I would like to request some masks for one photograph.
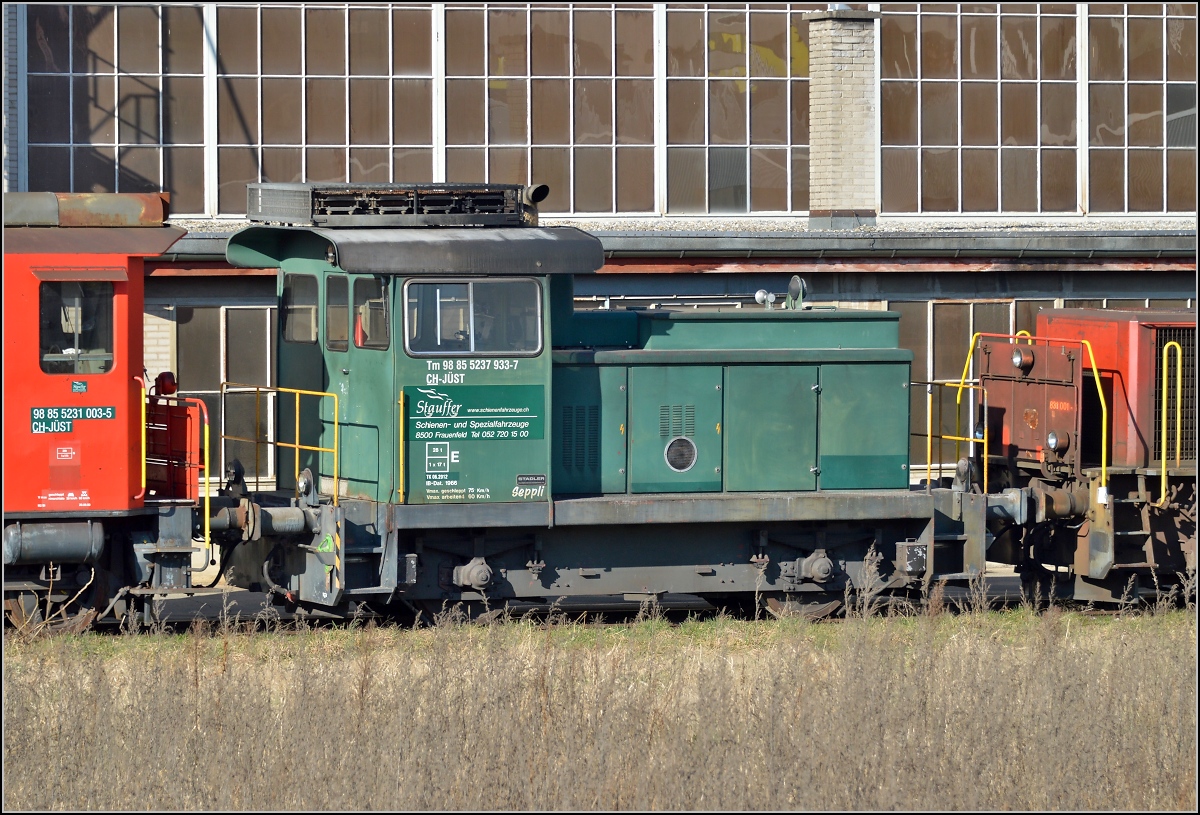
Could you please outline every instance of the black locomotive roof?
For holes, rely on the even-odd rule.
[[[524,228],[454,227],[342,229],[251,226],[230,236],[225,252],[232,265],[246,267],[279,267],[285,259],[297,257],[325,259],[331,245],[339,268],[352,273],[410,275],[508,275],[587,274],[597,271],[605,262],[600,239],[572,227]]]

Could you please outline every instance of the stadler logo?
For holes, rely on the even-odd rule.
[[[425,395],[426,399],[419,399],[416,404],[416,412],[423,417],[458,417],[462,405],[454,401],[447,395],[432,389],[416,388],[419,392]]]

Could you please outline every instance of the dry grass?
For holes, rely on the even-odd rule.
[[[5,642],[4,713],[4,805],[6,809],[641,809],[1196,809],[1196,618],[1190,611],[1097,619],[1053,609],[1038,616],[1027,611],[848,620],[844,623],[703,621],[671,626],[656,618],[626,626],[450,625],[415,631],[367,628],[246,635],[227,628],[139,637],[89,635]]]

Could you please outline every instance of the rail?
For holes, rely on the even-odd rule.
[[[1162,355],[1162,415],[1161,426],[1160,499],[1153,505],[1159,509],[1167,504],[1167,418],[1169,370],[1170,351],[1172,347],[1176,350],[1175,359],[1176,384],[1175,391],[1175,465],[1179,468],[1181,451],[1181,428],[1182,414],[1181,410],[1182,394],[1182,362],[1183,352],[1182,347],[1178,342],[1170,341],[1164,345]]]
[[[1102,411],[1101,444],[1101,479],[1097,498],[1100,503],[1108,504],[1107,477],[1107,467],[1108,449],[1107,445],[1108,409],[1093,349],[1090,342],[1086,339],[1043,337],[1034,336],[1025,331],[1012,334],[977,332],[973,334],[960,381],[957,399],[961,404],[962,390],[967,389],[967,378],[977,342],[982,337],[1000,339],[1007,339],[1014,342],[1021,338],[1027,338],[1030,345],[1036,340],[1047,343],[1060,343],[1082,346],[1087,352]]]
[[[925,386],[927,395],[926,420],[926,468],[927,472],[926,491],[930,492],[932,488],[932,442],[935,437],[932,432],[933,418],[933,387],[952,388],[967,389],[981,391],[983,395],[983,471],[982,475],[984,494],[988,492],[989,483],[988,476],[988,461],[987,446],[988,442],[987,407],[987,391],[982,385],[973,384],[918,381],[911,384]],[[959,450],[958,443],[963,441],[974,442],[980,440],[962,436],[957,432],[960,428],[960,410],[956,410],[956,435],[940,433],[936,436],[939,440],[952,440],[956,442],[956,460]],[[938,398],[938,422],[939,432],[944,425],[942,409],[944,400]]]
[[[340,445],[339,426],[339,401],[336,393],[228,382],[221,382],[222,406],[231,388],[237,388],[238,392],[255,391],[255,430],[261,426],[261,392],[294,394],[295,398],[295,442],[263,440],[257,437],[251,439],[222,433],[222,441],[236,441],[253,444],[255,451],[255,479],[258,480],[259,447],[265,444],[294,450],[294,481],[299,498],[300,451],[333,454],[332,476],[333,480],[332,501],[334,506],[338,506]],[[300,444],[300,396],[327,397],[333,399],[333,448]],[[317,472],[318,484],[313,487],[319,489],[319,471]]]

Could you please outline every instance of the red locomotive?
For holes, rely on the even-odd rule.
[[[1114,311],[1094,309],[1055,309],[1040,312],[1033,337],[978,335],[978,371],[987,406],[987,452],[992,492],[1019,489],[1028,502],[1010,517],[992,520],[997,541],[992,558],[1024,565],[1029,576],[1055,571],[1060,593],[1079,600],[1109,602],[1161,590],[1196,568],[1196,315],[1194,311]]]
[[[148,397],[143,366],[143,258],[160,254],[186,233],[164,224],[169,205],[162,195],[7,193],[4,204],[4,586],[6,609],[11,619],[85,625],[108,609],[121,611],[134,587],[168,589],[189,587],[193,533],[203,526],[197,504],[202,465],[200,407],[170,396],[168,375]],[[89,610],[70,618],[69,611],[82,608]]]

